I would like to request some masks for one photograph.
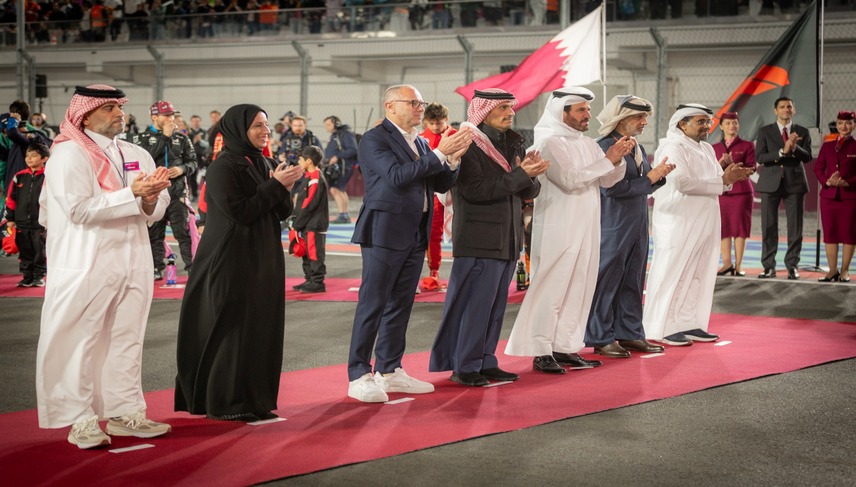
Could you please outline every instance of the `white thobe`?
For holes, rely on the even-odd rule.
[[[531,283],[518,314],[505,350],[506,355],[537,356],[549,355],[553,352],[574,353],[584,348],[584,335],[598,272],[600,243],[600,187],[609,188],[624,178],[625,168],[624,158],[618,166],[614,166],[594,140],[576,131],[572,136],[548,138],[542,147],[542,157],[552,162],[545,175],[540,176],[541,192],[534,202],[531,256]]]
[[[682,134],[671,133],[661,142],[654,159],[656,165],[665,157],[677,167],[667,176],[665,185],[655,193],[652,220],[653,258],[649,272],[643,316],[643,322],[646,338],[658,340],[675,333],[694,329],[707,330],[709,322],[719,254],[721,222],[718,196],[731,187],[722,184],[723,171],[717,160],[713,147],[706,142],[698,142]]]
[[[141,171],[151,175],[156,165],[146,150],[117,139],[119,153],[114,146],[108,152],[114,167],[122,176],[125,187],[113,192],[104,192],[100,187],[86,151],[74,141],[55,144],[45,170],[45,184],[40,199],[40,221],[47,229],[46,249],[48,262],[47,280],[37,354],[36,381],[39,427],[60,428],[92,416],[111,417],[130,414],[146,406],[141,385],[141,360],[144,334],[153,292],[153,264],[147,225],[161,219],[169,202],[167,190],[161,192],[152,215],[144,214],[141,198],[135,198],[129,187]],[[86,131],[102,149],[113,143],[108,138]],[[139,162],[139,170],[123,170],[134,165]]]

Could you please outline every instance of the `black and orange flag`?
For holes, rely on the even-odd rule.
[[[808,127],[818,127],[818,97],[819,77],[818,54],[818,24],[817,1],[810,3],[806,10],[782,36],[750,74],[732,94],[715,116],[711,140],[719,140],[721,136],[718,126],[722,112],[738,112],[740,121],[740,137],[746,140],[754,140],[760,127],[775,122],[774,103],[777,98],[786,96],[792,99],[797,110],[794,119],[795,123]]]

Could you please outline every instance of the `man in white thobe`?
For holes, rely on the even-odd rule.
[[[624,158],[634,147],[633,138],[623,137],[605,154],[595,141],[582,133],[588,129],[594,93],[584,88],[572,87],[553,92],[535,129],[534,149],[540,151],[543,158],[552,161],[546,173],[540,176],[541,192],[534,204],[531,261],[532,281],[517,316],[505,352],[510,355],[534,357],[533,370],[548,373],[565,374],[564,364],[574,368],[591,368],[601,363],[584,359],[576,353],[584,347],[584,336],[597,276],[600,244],[600,187],[608,188],[623,179],[625,172]]]
[[[169,177],[165,168],[157,168],[147,151],[114,137],[124,131],[123,105],[128,101],[122,91],[106,85],[77,87],[46,166],[45,185],[40,198],[40,223],[48,229],[47,250],[49,272],[38,343],[36,380],[39,426],[43,428],[61,428],[72,424],[67,440],[82,449],[110,445],[110,438],[100,428],[98,418],[109,418],[108,434],[149,438],[169,432],[171,426],[148,420],[141,384],[141,359],[144,334],[153,291],[153,267],[147,225],[162,218],[169,201]]]
[[[707,332],[718,263],[721,225],[718,196],[730,188],[734,182],[747,179],[754,170],[732,163],[724,171],[718,162],[713,147],[705,141],[709,134],[713,111],[703,105],[687,104],[680,106],[670,120],[666,138],[661,139],[653,161],[668,160],[675,168],[662,188],[655,193],[652,218],[653,258],[649,273],[643,320],[646,338],[674,346],[691,345],[693,341],[716,341],[718,336]]]

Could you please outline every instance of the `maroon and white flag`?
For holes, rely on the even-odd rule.
[[[558,34],[546,44],[527,57],[512,71],[485,78],[455,89],[469,102],[473,98],[474,90],[484,90],[490,88],[499,88],[514,94],[518,102],[515,108],[520,109],[536,99],[539,95],[565,87],[586,85],[601,79],[601,6],[593,11]]]

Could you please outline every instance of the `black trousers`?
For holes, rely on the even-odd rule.
[[[787,220],[787,239],[788,245],[784,260],[787,269],[795,269],[799,266],[803,237],[804,203],[805,193],[787,193],[781,183],[779,187],[774,193],[761,193],[762,241],[762,252],[761,263],[765,269],[776,269],[776,256],[778,248],[778,214],[780,205],[783,201]]]
[[[319,284],[324,282],[326,274],[325,256],[326,238],[326,234],[309,231],[305,231],[303,235],[308,249],[302,258],[302,267],[306,281]]]
[[[149,227],[149,234],[155,270],[163,271],[166,266],[164,259],[164,243],[166,226],[168,221],[179,246],[180,253],[186,271],[191,267],[192,259],[192,244],[188,226],[188,209],[181,199],[172,198],[167,208],[164,218]]]
[[[46,254],[45,250],[46,234],[45,229],[41,228],[32,229],[17,227],[16,230],[15,241],[19,251],[19,269],[24,278],[35,279],[39,279],[44,278],[46,271]]]

